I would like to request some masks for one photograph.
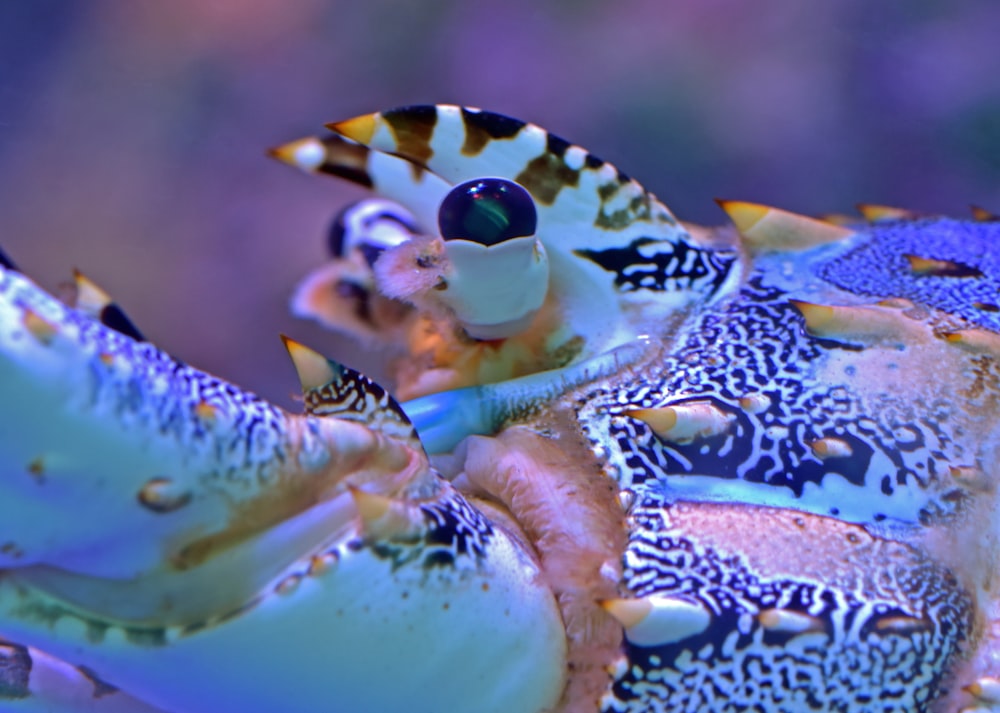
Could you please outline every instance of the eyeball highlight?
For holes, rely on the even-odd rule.
[[[461,184],[453,188],[444,199],[439,210],[439,226],[442,237],[446,240],[460,239],[478,243],[487,247],[515,238],[534,235],[537,227],[537,213],[533,199],[525,189],[513,181],[500,178],[479,178]]]

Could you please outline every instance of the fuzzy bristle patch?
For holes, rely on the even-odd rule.
[[[375,264],[376,283],[380,292],[390,298],[412,301],[428,294],[431,290],[440,289],[449,263],[447,257],[443,240],[436,237],[418,236],[399,245],[385,250]]]
[[[622,637],[621,624],[599,603],[618,598],[617,584],[625,545],[623,514],[616,497],[614,485],[597,466],[588,469],[584,464],[592,461],[570,443],[549,439],[524,426],[511,427],[495,438],[472,437],[467,443],[465,474],[474,485],[502,502],[512,513],[540,555],[543,573],[553,590],[563,614],[569,646],[568,663],[571,674],[560,710],[585,710],[584,703],[596,700],[610,683],[607,667],[619,656]]]

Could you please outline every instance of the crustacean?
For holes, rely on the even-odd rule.
[[[302,282],[292,307],[390,355],[391,391],[291,340],[285,341],[303,386],[305,414],[290,414],[166,355],[144,338],[106,294],[81,274],[64,303],[45,294],[3,257],[0,284],[0,709],[140,713],[315,711],[863,711],[1000,711],[1000,654],[997,642],[997,465],[1000,445],[1000,224],[982,210],[968,222],[865,206],[867,222],[821,221],[750,203],[721,202],[735,226],[710,229],[680,223],[654,196],[608,163],[532,124],[469,108],[423,105],[331,124],[332,135],[286,143],[273,154],[305,171],[331,173],[370,187],[381,196],[342,212],[331,237],[332,260]]]

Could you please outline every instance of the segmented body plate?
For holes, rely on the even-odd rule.
[[[634,499],[625,575],[628,591],[636,597],[675,597],[703,605],[711,623],[701,633],[656,645],[628,643],[628,660],[604,705],[607,711],[879,710],[924,711],[949,689],[948,671],[978,635],[973,609],[979,575],[971,576],[960,559],[941,564],[924,548],[939,532],[968,527],[979,491],[968,474],[995,472],[1000,368],[993,346],[997,335],[995,246],[1000,226],[942,221],[943,237],[929,238],[936,225],[876,227],[836,247],[760,256],[736,295],[696,314],[677,333],[663,363],[635,380],[601,389],[581,410],[580,421],[610,472]],[[717,418],[706,432],[659,427],[649,410],[667,409],[680,422],[709,410]],[[937,259],[938,274],[922,273],[898,253],[918,250]],[[832,548],[835,553],[824,568],[814,566]]]

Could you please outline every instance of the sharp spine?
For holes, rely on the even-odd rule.
[[[793,299],[788,302],[803,316],[806,330],[812,336],[859,342],[867,346],[888,343],[898,343],[911,346],[926,341],[930,333],[922,324],[906,318],[897,305],[845,306],[823,305]]]
[[[821,632],[825,630],[822,620],[817,617],[799,612],[776,608],[761,610],[756,617],[760,625],[767,631],[796,634],[803,633]]]
[[[846,239],[854,234],[854,230],[802,215],[764,205],[740,201],[716,201],[727,214],[752,250],[796,251]]]
[[[974,220],[982,222],[991,222],[1000,220],[1000,216],[978,205],[971,205],[970,209]]]
[[[676,597],[664,596],[650,596],[636,599],[610,599],[599,602],[602,607],[624,627],[626,636],[631,642],[640,646],[658,646],[676,642],[701,633],[707,629],[711,623],[711,612],[701,604]]]
[[[107,327],[140,342],[147,341],[124,311],[113,301],[109,294],[78,270],[73,270],[75,297],[73,306]]]
[[[822,460],[833,458],[842,458],[852,456],[853,450],[849,443],[841,439],[832,437],[824,437],[808,443],[816,456]]]
[[[412,541],[418,539],[427,530],[421,510],[411,502],[369,492],[349,485],[348,488],[360,518],[362,535],[367,539],[382,541]]]
[[[904,220],[911,220],[920,217],[920,214],[910,210],[886,205],[861,203],[857,205],[857,209],[866,220],[871,223]]]
[[[1000,703],[1000,679],[989,676],[985,676],[962,688],[968,693],[981,701],[992,704]]]
[[[661,438],[677,443],[686,443],[700,437],[709,437],[719,435],[726,431],[734,417],[708,402],[690,402],[663,407],[631,410],[624,413],[628,416],[644,422]]]

